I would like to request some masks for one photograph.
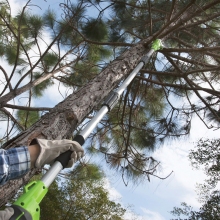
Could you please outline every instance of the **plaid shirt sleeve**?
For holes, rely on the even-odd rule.
[[[31,165],[30,159],[30,155],[27,147],[23,146],[22,147],[12,148],[7,150],[1,149],[0,150],[0,185],[2,185],[6,183],[8,181],[12,179],[15,179],[20,177],[27,173],[30,169]]]

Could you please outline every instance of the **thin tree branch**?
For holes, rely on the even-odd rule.
[[[11,121],[13,121],[23,132],[25,129],[14,117],[9,111],[4,108],[0,108],[0,112],[1,110],[5,115],[9,116],[7,117],[11,119]]]
[[[51,109],[52,108],[44,107],[32,107],[22,106],[7,104],[3,105],[8,108],[16,109],[20,110],[33,111],[50,111]]]

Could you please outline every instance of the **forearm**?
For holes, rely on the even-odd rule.
[[[66,167],[70,167],[84,155],[84,150],[78,142],[66,139],[62,140],[52,140],[38,139],[34,139],[29,147],[25,147],[27,146],[8,149],[9,150],[0,149],[0,185],[4,184],[9,180],[19,178],[28,172],[32,168],[37,167],[35,168],[40,168],[46,164],[52,164],[56,158],[61,154],[69,150],[73,151],[72,152],[69,159],[68,163]]]
[[[0,149],[0,185],[2,185],[6,183],[8,181],[12,179],[15,179],[20,177],[27,173],[30,169],[31,167],[30,154],[28,150],[28,147],[22,146],[22,147],[7,149],[9,150]]]
[[[9,150],[0,149],[0,185],[6,184],[5,183],[9,180],[18,178],[22,176],[27,173],[30,169],[30,168],[34,168],[34,166],[40,152],[40,148],[38,144],[34,144],[27,147],[25,146],[15,148],[7,149]]]
[[[40,148],[38,144],[36,144],[28,146],[28,150],[30,155],[31,167],[32,168],[36,167],[35,166],[35,163],[40,153]]]

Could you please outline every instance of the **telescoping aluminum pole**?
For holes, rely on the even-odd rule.
[[[48,188],[62,169],[66,167],[71,156],[72,152],[69,150],[58,157],[55,162],[48,171],[42,178],[40,181],[35,181],[30,183],[24,187],[24,194],[11,206],[15,209],[15,214],[9,220],[39,220],[40,216],[40,209],[39,204],[48,191]],[[104,103],[102,107],[99,111],[91,120],[87,125],[81,132],[81,133],[74,138],[74,141],[76,141],[82,146],[87,138],[91,133],[107,112],[111,110],[116,104],[120,97],[123,92],[131,82],[138,73],[142,67],[146,64],[154,52],[162,48],[161,40],[157,39],[152,43],[152,46],[146,55],[142,57],[142,58],[136,67],[125,80],[116,91],[112,91],[107,98]]]
[[[80,134],[73,139],[82,145],[83,145],[85,141],[97,125],[108,111],[110,111],[117,103],[121,95],[134,78],[145,64],[146,64],[154,52],[162,48],[162,44],[160,39],[158,39],[153,42],[151,49],[148,52],[140,61],[136,67],[125,80],[119,88],[115,91],[110,92],[109,96],[107,98],[103,104],[102,108],[99,111],[90,121],[87,125],[80,133]],[[58,157],[57,160],[50,169],[43,177],[41,180],[42,180],[47,187],[53,182],[57,175],[67,164],[69,160],[71,153],[72,152],[68,152],[69,156],[66,158]],[[67,155],[67,152],[62,155]]]

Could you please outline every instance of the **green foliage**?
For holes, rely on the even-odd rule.
[[[181,203],[181,206],[183,207],[174,207],[172,211],[171,212],[172,215],[179,217],[178,219],[181,220],[214,220],[219,219],[220,207],[220,192],[218,191],[214,191],[209,197],[207,201],[201,206],[199,211],[194,211],[193,208],[185,203]]]
[[[15,46],[9,46],[5,48],[5,52],[4,56],[5,55],[9,65],[14,65],[15,62],[17,58],[17,47]]]
[[[28,25],[29,17],[30,16],[28,12],[27,14],[26,11],[24,12],[19,12],[15,17],[13,21],[14,26],[15,30],[20,37],[23,37],[23,40],[28,38],[29,36],[29,29]]]
[[[98,45],[89,45],[88,48],[87,54],[88,52],[87,59],[91,62],[97,62],[102,59],[106,59],[110,57],[111,53],[110,50],[102,46]]]
[[[88,181],[86,180],[93,181],[97,181],[101,180],[104,176],[104,175],[100,168],[94,164],[90,164],[86,163],[88,164],[78,164],[71,173],[71,175],[74,177],[72,178],[81,181]]]
[[[31,15],[28,19],[28,24],[30,29],[30,33],[33,38],[36,38],[39,34],[40,36],[42,29],[43,31],[44,22],[43,18],[41,16],[35,15]]]
[[[50,79],[46,79],[48,80],[45,80],[39,84],[35,86],[32,88],[32,92],[33,96],[37,98],[38,97],[44,96],[43,95],[44,91],[50,86],[53,85],[53,81]],[[42,75],[39,73],[35,73],[33,77],[35,80],[40,78]]]
[[[129,48],[128,44],[134,45],[142,39],[147,51],[150,46],[152,37],[156,36],[165,38],[171,48],[165,48],[152,56],[145,66],[145,72],[141,71],[140,75],[135,78],[132,83],[122,95],[119,102],[109,115],[105,117],[95,132],[91,135],[93,139],[89,152],[102,152],[110,162],[110,166],[125,173],[132,178],[147,172],[145,168],[151,166],[155,161],[149,157],[149,153],[169,138],[177,138],[190,132],[190,121],[193,114],[207,115],[208,120],[218,119],[219,97],[218,91],[219,73],[219,24],[219,5],[218,1],[209,2],[197,0],[194,4],[191,0],[177,1],[137,1],[133,0],[111,1],[87,1],[77,1],[76,5],[68,1],[61,5],[61,13],[48,10],[43,17],[30,13],[29,4],[15,17],[11,17],[9,4],[5,1],[4,7],[1,7],[0,20],[0,54],[10,65],[14,65],[13,70],[5,78],[6,86],[4,91],[11,91],[15,94],[13,84],[17,88],[21,87],[25,82],[38,79],[43,80],[47,73],[53,73],[53,80],[48,79],[30,90],[29,94],[37,98],[43,95],[43,91],[51,85],[54,80],[59,80],[67,86],[72,86],[75,91],[87,83],[99,73],[103,68],[107,67],[110,60],[116,60],[119,65],[122,58],[124,66],[131,65],[139,53],[139,49],[135,47],[121,56],[123,52]],[[199,104],[191,102],[190,95],[195,92],[201,100]],[[204,99],[201,90],[213,96],[212,100]],[[175,102],[183,99],[190,104],[182,106]],[[20,73],[18,85],[10,80],[16,78],[16,73]],[[27,113],[21,124],[26,126],[29,113]],[[116,72],[121,76],[126,72],[120,67]],[[91,10],[96,10],[98,16],[90,17]],[[129,64],[125,56],[128,53],[133,60]],[[45,41],[43,34],[44,29],[50,37]],[[182,10],[192,3],[187,12]],[[48,53],[42,58],[46,47]],[[192,14],[192,8],[198,12]],[[126,46],[120,43],[126,42]],[[153,163],[147,163],[148,159]]]
[[[61,22],[57,26],[58,33],[61,33],[62,31],[62,34],[60,38],[61,39],[61,43],[64,45],[73,45],[71,44],[75,45],[75,44],[78,40],[79,39],[80,39],[77,33],[73,33],[73,28],[69,25],[69,21],[67,20],[66,22],[65,20]]]
[[[163,114],[166,107],[165,101],[163,96],[163,92],[162,89],[158,88],[153,88],[149,86],[148,86],[146,90],[146,94],[143,98],[145,110],[146,111],[149,113],[150,117],[158,118],[159,117]],[[144,96],[144,93],[143,94]]]
[[[50,187],[48,192],[46,196],[44,198],[40,205],[41,216],[40,219],[48,220],[51,219],[61,219],[61,217],[63,213],[63,208],[69,205],[69,201],[66,200],[66,193],[65,193],[61,190],[60,189],[58,180],[55,180]],[[66,202],[65,206],[61,206],[64,205],[61,201],[65,201]]]
[[[193,215],[194,217],[194,212],[192,210],[194,209],[190,206],[186,204],[188,203],[183,202],[182,204],[181,202],[181,207],[174,207],[173,209],[170,213],[174,216],[180,217],[177,219],[181,220],[183,218],[179,218],[183,215],[189,217],[190,215],[190,219]],[[193,218],[191,219],[195,219],[195,220],[197,219]]]
[[[29,127],[37,121],[38,121],[40,116],[38,111],[32,111],[18,110],[16,114],[17,121],[24,127],[27,128]]]
[[[71,85],[73,82],[73,85],[80,85],[80,86],[84,84],[90,80],[95,77],[96,74],[98,74],[98,68],[88,61],[89,62],[80,63],[82,62],[77,63],[73,68],[73,73],[71,75],[64,78],[65,79],[65,83]]]
[[[123,36],[120,32],[120,30],[116,30],[112,29],[109,34],[109,42],[124,42],[126,41],[126,37],[125,33]]]
[[[54,28],[56,24],[56,13],[52,10],[47,10],[45,14],[43,15],[43,19],[46,26],[52,29],[54,29]]]
[[[49,53],[48,53],[43,57],[42,62],[43,60],[43,65],[46,71],[49,71],[54,68],[55,64],[56,66],[59,60],[58,54],[57,54],[53,52]],[[59,64],[61,64],[60,62]]]
[[[133,135],[132,133],[133,141],[134,145],[138,148],[142,149],[146,149],[146,148],[150,151],[154,151],[155,149],[155,145],[156,139],[154,135],[153,130],[147,129],[148,130],[142,129],[133,129]]]
[[[98,167],[90,163],[86,168],[79,165],[75,168],[71,174],[74,179],[70,180],[59,179],[51,185],[48,193],[44,199],[41,204],[41,220],[54,219],[60,220],[67,219],[77,219],[83,220],[88,219],[97,219],[104,220],[107,218],[118,220],[122,220],[122,217],[125,211],[121,206],[121,205],[109,199],[109,193],[104,189],[102,180],[103,176],[94,177],[91,173],[102,173]],[[85,176],[85,168],[87,170]],[[88,170],[93,171],[91,172],[87,172]]]
[[[219,143],[219,139],[214,140],[204,139],[206,140],[201,139],[197,142],[197,146],[190,152],[189,156],[192,166],[198,168],[203,168],[208,178],[204,184],[199,185],[197,194],[198,194],[200,202],[202,203],[200,208],[198,211],[194,211],[191,206],[190,206],[185,203],[181,203],[181,207],[174,207],[173,211],[171,211],[171,214],[180,218],[178,219],[187,219],[181,217],[186,216],[188,220],[194,219],[197,220],[212,220],[219,219],[220,207],[220,191],[215,189],[215,188],[219,182],[220,178],[220,168]]]
[[[97,19],[90,18],[87,22],[82,28],[83,33],[85,36],[87,38],[91,40],[98,41],[103,41],[107,39],[108,30],[106,24],[100,19],[97,20]]]
[[[68,5],[68,9],[66,8],[65,7],[64,12],[68,14],[69,17],[68,18],[69,22],[74,24],[75,25],[80,24],[81,26],[81,20],[83,20],[83,19],[86,15],[86,7],[84,7],[84,5],[80,3],[80,0],[78,4],[76,4],[71,2],[70,1]]]
[[[5,48],[3,44],[1,42],[0,45],[0,56],[3,56],[5,53]],[[1,32],[0,30],[0,34],[1,36]]]
[[[200,168],[198,167],[204,166],[204,169],[206,174],[209,178],[207,182],[209,184],[213,187],[215,187],[216,186],[220,179],[220,157],[219,152],[220,140],[218,139],[208,140],[210,139],[200,139],[197,143],[196,149],[191,150],[189,156],[189,158],[193,167]]]
[[[220,123],[220,111],[212,108],[210,108],[210,110],[207,114],[207,116],[208,120],[218,124]]]
[[[126,1],[127,0],[122,0],[124,1],[116,2],[116,4],[114,4],[112,9],[113,13],[120,15],[122,15],[126,13],[126,3],[125,5]]]

